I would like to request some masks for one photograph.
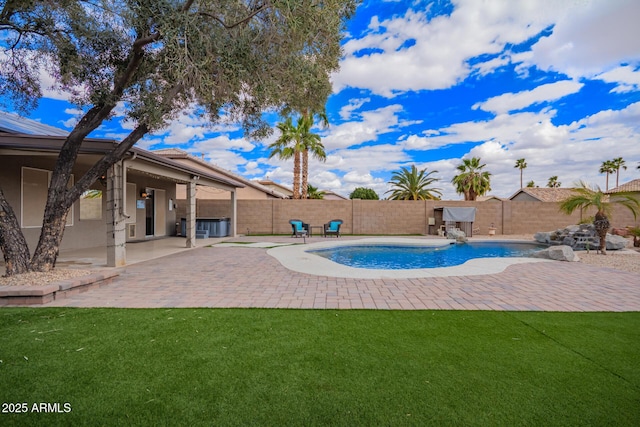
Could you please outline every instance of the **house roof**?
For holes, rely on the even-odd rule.
[[[39,152],[54,155],[60,151],[68,133],[60,130],[63,134],[54,135],[29,133],[21,133],[17,127],[13,127],[9,130],[0,130],[0,149],[29,153]],[[240,182],[201,171],[170,159],[154,154],[149,151],[133,146],[129,151],[130,155],[141,161],[187,175],[203,178],[199,183],[205,185],[204,180],[214,183],[220,184],[224,187],[231,187],[235,188],[244,187]],[[80,154],[107,154],[119,143],[113,140],[90,138],[85,138],[80,149]],[[39,129],[35,121],[20,117],[19,121],[32,131]],[[8,113],[4,113],[1,117],[6,117]],[[46,129],[41,129],[50,133]]]
[[[623,192],[640,192],[640,179],[635,179],[612,189],[606,192],[610,194],[612,193]]]
[[[320,191],[324,194],[324,198],[327,198],[327,196],[332,197],[333,197],[336,199],[345,200],[349,200],[348,198],[331,190],[322,190]]]
[[[258,182],[249,180],[228,170],[225,169],[203,159],[190,154],[183,150],[172,148],[169,149],[153,150],[153,153],[169,159],[187,159],[206,168],[216,174],[220,174],[233,180],[245,184],[242,186],[249,186],[277,198],[287,198],[286,195],[258,183]]]
[[[484,201],[493,200],[502,201],[502,199],[496,196],[492,195],[489,195],[485,196],[478,196],[476,199],[476,201]]]
[[[258,183],[265,186],[270,186],[275,187],[281,189],[283,193],[288,195],[293,193],[291,189],[283,185],[270,180],[259,180]]]
[[[537,187],[526,187],[521,189],[520,189],[509,198],[509,200],[513,200],[517,196],[522,193],[528,194],[530,196],[542,202],[559,202],[564,200],[573,194],[573,188],[559,188]]]
[[[68,132],[64,130],[57,128],[29,119],[24,118],[16,114],[0,111],[0,133],[19,134],[35,135],[54,136],[67,136]]]

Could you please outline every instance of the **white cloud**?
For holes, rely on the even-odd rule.
[[[575,78],[592,76],[616,68],[620,63],[640,61],[640,51],[638,43],[640,39],[640,2],[629,0],[593,0],[569,3],[571,7],[569,11],[561,11],[557,15],[552,34],[539,40],[532,48],[528,64],[534,65],[543,70],[554,70]]]
[[[568,80],[564,80],[539,86],[531,90],[524,91],[517,93],[507,93],[491,98],[486,101],[474,105],[473,109],[480,109],[498,114],[520,110],[535,104],[547,102],[555,101],[573,93],[577,93],[585,84]]]
[[[343,106],[340,110],[339,114],[342,120],[349,120],[352,116],[352,112],[359,109],[366,103],[370,101],[370,98],[361,98],[359,99],[353,99],[349,100],[348,104]]]
[[[485,169],[492,173],[492,194],[502,197],[511,196],[519,187],[519,170],[514,167],[516,159],[525,158],[528,165],[524,172],[524,184],[531,180],[543,188],[550,176],[557,175],[564,188],[580,180],[605,187],[605,176],[598,173],[599,166],[605,160],[622,156],[632,167],[640,157],[640,145],[637,141],[637,135],[640,130],[640,101],[621,110],[611,110],[603,111],[566,126],[562,125],[556,126],[549,120],[533,124],[508,143],[504,143],[496,138],[486,140],[467,152],[465,157],[480,157],[482,162],[487,165]],[[454,168],[461,163],[459,159],[447,159],[441,161],[426,163],[430,168],[437,169],[442,177],[447,177],[443,186],[445,198],[459,199],[448,182],[457,172]],[[633,171],[626,171],[627,179],[633,175]],[[620,183],[625,182],[622,174]]]
[[[346,87],[358,87],[386,97],[391,97],[403,92],[449,88],[466,78],[474,70],[467,61],[481,55],[500,54],[508,43],[517,44],[524,42],[552,24],[558,10],[567,7],[550,0],[533,2],[459,0],[454,2],[454,12],[449,16],[438,16],[428,21],[427,12],[410,10],[403,16],[380,21],[375,17],[371,20],[369,32],[360,38],[352,38],[344,44],[345,55],[339,72],[333,76],[334,88],[336,92]],[[507,58],[488,60],[478,66],[479,72],[487,74],[492,66],[500,66],[506,63]],[[409,47],[403,47],[408,42],[415,43]]]
[[[640,70],[637,70],[630,66],[626,65],[611,70],[594,76],[594,79],[599,79],[609,83],[615,83],[619,84],[611,91],[618,93],[637,91],[640,91]]]
[[[385,134],[396,131],[401,128],[421,122],[422,121],[409,121],[398,118],[398,115],[403,112],[403,107],[398,104],[392,104],[378,109],[366,111],[360,113],[350,121],[337,125],[331,126],[322,138],[322,142],[327,150],[331,150],[356,146],[366,142],[370,142],[377,141],[379,136]]]

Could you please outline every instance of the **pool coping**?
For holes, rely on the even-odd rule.
[[[458,266],[405,270],[373,269],[355,268],[336,263],[330,260],[308,252],[309,250],[322,249],[339,246],[350,246],[366,244],[396,244],[443,247],[451,244],[451,240],[389,237],[383,238],[368,238],[349,240],[336,240],[299,245],[278,246],[267,250],[267,254],[273,257],[289,270],[312,275],[342,278],[375,279],[401,279],[439,277],[483,275],[494,274],[502,272],[511,265],[527,263],[550,262],[550,260],[524,257],[502,258],[474,258]],[[529,243],[535,242],[521,240],[496,240],[490,242]]]

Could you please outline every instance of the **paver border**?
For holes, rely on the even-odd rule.
[[[40,286],[0,286],[0,306],[44,304],[95,288],[101,286],[111,283],[115,277],[119,276],[119,271],[105,271],[51,283]]]

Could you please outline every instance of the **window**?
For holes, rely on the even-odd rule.
[[[41,227],[46,203],[51,173],[50,171],[26,167],[22,167],[22,207],[21,211],[22,223],[22,228],[37,228]],[[66,225],[72,227],[74,216],[72,207],[67,217]],[[74,179],[73,174],[69,181],[69,186],[73,185]]]
[[[80,220],[102,220],[102,202],[103,192],[100,190],[92,189],[84,192],[81,196],[79,202]]]
[[[24,167],[22,170],[22,227],[41,227],[47,198],[49,178],[49,171]]]

